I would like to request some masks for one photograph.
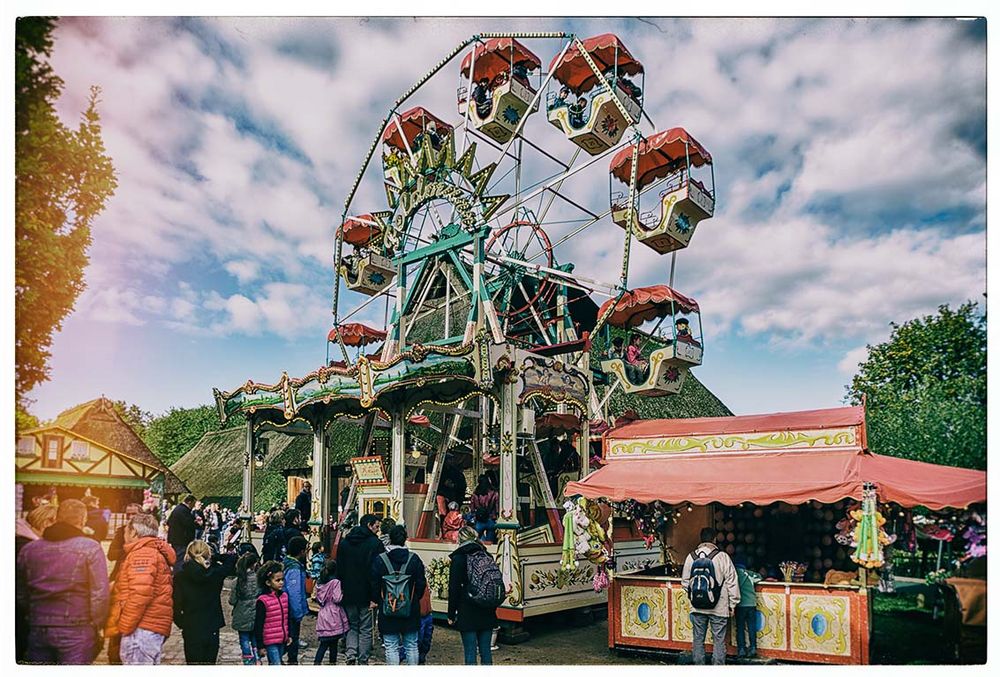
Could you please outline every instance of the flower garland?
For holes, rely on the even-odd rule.
[[[443,558],[436,558],[431,560],[427,570],[427,575],[428,583],[432,588],[438,592],[438,597],[442,598],[446,597],[450,581],[450,565],[447,559]]]

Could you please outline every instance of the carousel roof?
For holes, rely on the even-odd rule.
[[[438,134],[450,133],[454,128],[422,107],[418,106],[399,114],[399,120],[402,124],[403,134],[406,140],[405,145],[399,130],[399,125],[394,115],[383,134],[383,142],[405,152],[407,143],[412,151],[415,137],[422,132],[429,123],[434,123]]]
[[[678,169],[686,158],[696,167],[711,163],[712,159],[707,150],[683,128],[677,127],[656,134],[640,142],[636,175],[637,185],[640,189]],[[610,173],[624,183],[629,184],[632,167],[632,155],[635,144],[629,144],[615,154],[610,163]]]
[[[633,57],[618,37],[611,33],[606,33],[581,40],[584,49],[602,72],[617,65],[619,73],[633,76],[643,72],[643,65]],[[549,68],[554,78],[575,93],[579,94],[594,87],[599,80],[574,42],[567,50],[557,68],[558,54],[551,62]]]
[[[352,245],[361,246],[368,244],[373,238],[381,234],[382,230],[371,214],[364,214],[356,216],[351,216],[346,219],[339,230],[345,242]]]
[[[700,312],[697,302],[664,285],[647,286],[624,292],[620,299],[610,298],[599,308],[598,317],[603,316],[606,311],[613,306],[613,310],[607,319],[607,323],[613,326],[624,328],[634,328],[650,320],[670,315],[673,308],[683,313]]]
[[[510,70],[513,64],[524,61],[528,63],[528,70],[535,70],[541,66],[541,62],[537,56],[523,45],[513,38],[506,37],[491,39],[477,45],[473,52],[468,52],[461,63],[461,75],[468,77],[473,55],[475,53],[475,72],[472,80],[477,82],[484,78],[491,81],[499,74]]]
[[[386,338],[387,332],[373,328],[361,323],[346,323],[338,327],[331,329],[328,335],[328,341],[338,341],[338,335],[343,339],[344,344],[353,347],[366,345],[382,341]]]

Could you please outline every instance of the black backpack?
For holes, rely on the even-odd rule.
[[[413,587],[410,574],[406,572],[410,562],[414,558],[411,552],[398,572],[393,566],[386,552],[379,556],[388,571],[382,578],[382,592],[380,612],[384,617],[403,618],[410,618],[413,599]]]
[[[694,551],[694,559],[691,566],[688,592],[688,596],[692,607],[696,609],[713,609],[718,604],[722,587],[717,577],[714,565],[712,560],[722,551],[715,547],[710,553],[701,553],[697,550]]]
[[[493,558],[485,550],[477,550],[467,555],[467,575],[468,581],[466,591],[471,601],[478,606],[494,610],[502,604],[506,596],[506,587],[500,570]]]

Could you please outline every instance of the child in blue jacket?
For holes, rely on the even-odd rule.
[[[289,665],[298,665],[299,639],[301,621],[308,612],[308,604],[306,590],[306,581],[307,575],[305,564],[307,549],[307,541],[301,537],[294,537],[287,542],[286,555],[283,563],[285,587],[289,602],[289,634],[291,641],[287,651]]]

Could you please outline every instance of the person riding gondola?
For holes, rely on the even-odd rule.
[[[629,378],[635,383],[640,383],[644,381],[648,375],[649,364],[647,360],[642,358],[640,344],[642,336],[636,332],[632,336],[628,347],[626,351],[626,368],[631,367],[632,371]]]
[[[567,106],[570,95],[570,91],[568,87],[563,86],[559,91],[556,97],[552,101],[550,109],[553,109]]]
[[[420,148],[422,145],[425,132],[429,139],[433,150],[438,151],[442,148],[442,139],[437,130],[436,123],[433,121],[428,121],[426,125],[425,130],[417,134],[414,138],[414,144],[416,148]]]
[[[700,343],[693,337],[690,331],[689,323],[688,319],[682,317],[675,322],[676,336],[676,341],[686,343],[700,347]]]
[[[515,63],[512,68],[512,77],[525,86],[529,86],[528,71],[530,65],[528,61],[522,60]]]
[[[576,129],[582,128],[586,122],[584,115],[587,109],[587,101],[586,97],[580,96],[575,103],[569,106],[569,122],[572,127]]]
[[[492,108],[492,94],[489,88],[489,80],[484,77],[479,80],[474,87],[472,93],[472,98],[475,103],[477,115],[483,118],[488,116]]]

